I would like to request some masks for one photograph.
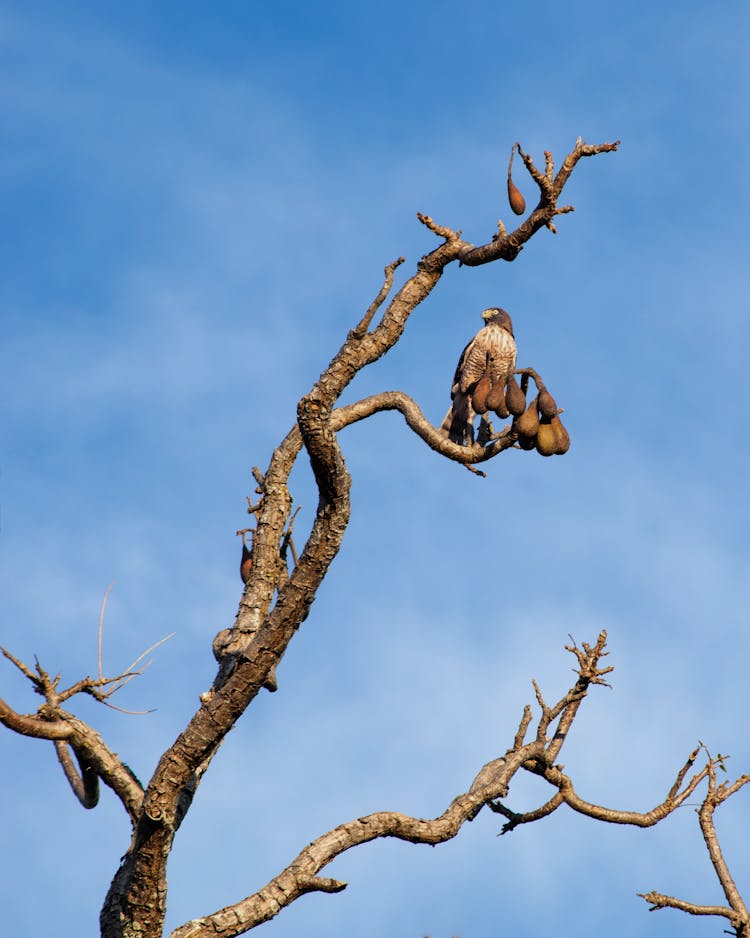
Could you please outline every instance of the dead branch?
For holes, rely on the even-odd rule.
[[[54,741],[55,750],[64,773],[74,793],[83,807],[90,810],[97,805],[99,798],[99,777],[83,760],[78,759],[78,769],[73,763],[67,744],[61,741]]]
[[[520,814],[513,811],[500,802],[493,802],[488,805],[493,812],[503,815],[509,820],[503,826],[499,834],[505,834],[510,832],[520,825],[534,822],[550,815],[565,801],[561,792],[557,792],[552,798],[535,810]]]
[[[403,256],[398,258],[387,266],[384,271],[385,279],[383,286],[375,298],[358,325],[350,332],[350,338],[361,338],[368,330],[373,317],[384,301],[392,289],[395,270],[406,261]]]
[[[97,652],[98,678],[103,681],[103,634],[104,616],[109,595],[114,585],[114,581],[107,586],[102,602],[99,619]]]
[[[44,697],[45,703],[39,708],[37,716],[19,714],[0,699],[0,722],[22,735],[51,740],[55,743],[57,756],[66,778],[79,801],[86,809],[97,805],[99,778],[120,798],[133,823],[140,808],[143,797],[143,789],[130,770],[90,726],[62,708],[62,703],[79,693],[84,693],[109,706],[108,698],[132,678],[141,672],[133,670],[146,654],[167,639],[163,639],[138,657],[124,673],[115,677],[95,679],[87,677],[62,690],[58,690],[60,675],[53,677],[36,661],[36,673],[5,649],[0,650],[30,681],[36,693]],[[71,758],[69,747],[75,756],[78,769]]]
[[[46,704],[41,707],[38,716],[19,714],[0,699],[0,721],[9,728],[23,735],[60,742],[57,753],[66,776],[80,801],[79,792],[84,792],[88,801],[93,797],[92,773],[97,776],[116,793],[133,822],[139,812],[143,796],[143,788],[120,758],[106,746],[102,739],[90,726],[58,707],[53,708]],[[60,757],[60,748],[67,744],[72,748],[81,769],[80,777],[71,762]]]
[[[22,735],[36,738],[52,740],[65,740],[71,738],[72,730],[64,721],[43,719],[35,716],[19,714],[0,698],[0,720],[6,727]]]
[[[418,404],[404,392],[388,390],[334,410],[331,416],[331,424],[334,429],[338,430],[383,411],[396,410],[402,414],[408,426],[433,450],[448,458],[468,465],[488,461],[512,446],[519,436],[508,427],[505,432],[490,441],[488,445],[460,445],[449,440],[445,434],[426,419]]]
[[[556,177],[550,179],[553,165],[551,154],[545,151],[547,175],[538,170],[530,156],[522,151],[520,144],[516,144],[517,150],[532,178],[540,188],[540,201],[519,227],[509,234],[500,231],[490,243],[480,247],[462,243],[459,257],[462,265],[475,266],[501,259],[512,261],[517,257],[526,242],[540,229],[551,225],[556,215],[572,211],[572,206],[557,208],[557,202],[576,164],[581,158],[607,152],[612,152],[618,149],[620,141],[595,145],[587,145],[579,137],[574,148],[565,159]]]
[[[707,768],[709,781],[707,794],[698,812],[699,822],[709,856],[720,884],[727,900],[732,909],[740,919],[746,930],[750,925],[750,915],[730,872],[720,846],[713,819],[716,808],[750,781],[750,776],[744,774],[731,785],[725,783],[717,784],[716,769],[717,760],[709,759]]]
[[[172,932],[171,938],[234,938],[273,918],[287,905],[308,892],[339,892],[347,886],[345,882],[319,878],[320,871],[337,857],[354,847],[376,839],[393,838],[417,844],[439,844],[455,837],[463,824],[474,819],[485,804],[496,810],[495,799],[506,796],[511,779],[523,767],[544,760],[546,741],[542,732],[531,743],[519,744],[519,735],[531,721],[530,709],[525,707],[512,749],[487,763],[479,770],[468,791],[455,797],[441,815],[431,820],[419,819],[395,812],[379,812],[342,824],[314,840],[280,873],[259,891],[210,915],[189,921]],[[564,714],[568,709],[576,712],[590,685],[601,682],[595,679],[602,673],[597,664],[604,652],[605,636],[603,632],[595,647],[584,645],[589,651],[575,685],[551,708],[544,707],[539,723],[549,723],[549,713]]]
[[[673,908],[694,915],[710,915],[726,917],[735,929],[738,935],[741,921],[731,908],[720,906],[699,905],[652,891],[646,894],[638,893],[637,895],[642,898],[651,905],[650,912],[665,908]]]
[[[707,792],[698,811],[699,823],[706,847],[720,885],[729,906],[713,906],[698,904],[666,895],[655,891],[638,895],[650,904],[650,911],[666,908],[671,908],[694,915],[712,915],[726,918],[739,938],[746,938],[750,933],[750,913],[734,881],[720,846],[713,819],[715,809],[750,781],[750,775],[742,775],[733,783],[717,784],[716,767],[723,764],[723,757],[712,758],[708,754],[708,762],[700,774],[702,778],[708,777]]]
[[[558,788],[562,803],[568,804],[573,810],[598,820],[610,823],[630,825],[646,828],[655,825],[681,806],[708,774],[706,767],[695,773],[684,788],[676,791],[673,785],[664,801],[647,812],[638,812],[606,808],[586,801],[578,795],[574,788],[572,781],[560,768],[549,765],[537,766],[533,770],[544,778],[551,784]],[[513,828],[536,818],[525,815],[514,815]],[[685,770],[681,770],[677,780],[681,783]],[[692,755],[687,763],[692,765]]]

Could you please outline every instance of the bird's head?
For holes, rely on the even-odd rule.
[[[509,332],[512,337],[514,335],[512,321],[510,316],[504,309],[497,307],[494,307],[483,310],[482,317],[485,323],[497,325]]]

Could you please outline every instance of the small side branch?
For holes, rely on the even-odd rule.
[[[653,891],[645,894],[640,893],[636,894],[651,905],[650,912],[666,908],[671,908],[694,915],[719,916],[727,918],[735,929],[739,928],[741,920],[730,908],[723,906],[716,906],[700,905]]]
[[[600,668],[599,661],[608,654],[605,650],[607,637],[606,629],[601,631],[594,647],[584,642],[580,648],[574,643],[564,648],[576,657],[578,664],[578,682],[555,707],[548,710],[538,694],[543,711],[538,731],[546,733],[552,722],[560,716],[554,735],[546,751],[546,760],[549,765],[557,758],[582,701],[585,697],[590,686],[597,685],[607,686],[604,676],[615,670],[611,666]]]
[[[385,280],[383,286],[359,323],[349,334],[350,339],[360,338],[365,335],[375,314],[389,294],[393,286],[394,272],[399,266],[405,262],[405,258],[402,256],[386,266],[384,270]]]
[[[64,773],[74,793],[83,807],[90,810],[97,805],[99,798],[99,779],[95,771],[83,760],[77,756],[78,768],[74,765],[66,742],[55,741],[55,750]]]
[[[3,648],[2,653],[27,677],[36,692],[46,699],[35,716],[20,714],[0,699],[0,722],[21,735],[53,741],[60,764],[67,780],[82,806],[88,809],[93,808],[98,802],[100,778],[119,798],[134,823],[143,799],[143,788],[133,774],[117,755],[109,749],[93,728],[62,708],[61,703],[78,693],[87,693],[102,702],[137,673],[134,669],[150,649],[134,661],[125,673],[114,678],[82,679],[64,690],[58,690],[60,675],[51,677],[37,661],[35,672]],[[70,751],[75,755],[78,767],[74,764]]]
[[[447,242],[456,242],[460,240],[461,230],[456,231],[446,226],[441,225],[434,221],[431,216],[418,212],[417,217],[422,224],[439,237],[443,238]]]
[[[508,234],[502,225],[490,243],[477,247],[462,242],[459,254],[461,265],[478,266],[499,259],[511,261],[517,257],[525,244],[538,230],[548,226],[554,233],[554,216],[574,211],[570,205],[558,207],[558,200],[575,166],[581,158],[618,150],[619,142],[588,145],[578,138],[575,147],[566,157],[556,176],[552,178],[554,164],[551,153],[545,150],[545,173],[539,170],[529,154],[524,153],[519,143],[515,145],[529,173],[540,189],[540,199],[537,205],[515,230]]]
[[[524,813],[517,813],[508,808],[500,802],[493,802],[488,805],[493,812],[500,814],[508,819],[501,829],[500,834],[505,834],[510,832],[520,825],[537,821],[553,813],[564,801],[563,793],[557,792],[550,800],[535,810]]]

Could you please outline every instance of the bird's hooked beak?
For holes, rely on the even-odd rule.
[[[500,325],[512,336],[514,336],[511,318],[507,311],[498,307],[485,309],[481,314],[482,318],[486,324],[499,315],[501,319]]]

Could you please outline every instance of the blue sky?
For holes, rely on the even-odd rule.
[[[536,366],[565,410],[573,445],[562,460],[512,451],[493,462],[484,481],[429,452],[396,415],[381,415],[340,435],[353,480],[353,517],[343,549],[279,674],[280,693],[262,696],[224,744],[179,835],[170,865],[169,927],[238,899],[260,887],[318,833],[362,813],[388,808],[431,817],[469,785],[478,767],[510,745],[534,676],[553,699],[571,679],[567,634],[589,641],[609,629],[614,689],[595,692],[585,706],[562,758],[583,796],[616,807],[647,809],[661,800],[697,739],[731,756],[731,773],[750,771],[743,703],[750,650],[747,504],[748,192],[742,178],[748,145],[748,7],[745,3],[604,4],[386,3],[5,3],[0,6],[0,178],[6,235],[0,257],[2,327],[0,497],[0,642],[70,682],[96,669],[97,612],[112,580],[105,635],[105,667],[114,672],[163,635],[176,631],[145,675],[122,692],[120,706],[157,711],[129,717],[81,701],[77,710],[146,779],[213,679],[213,634],[232,622],[240,595],[237,538],[254,465],[264,466],[294,417],[295,406],[380,287],[383,265],[403,253],[406,273],[437,242],[415,219],[422,210],[480,244],[509,213],[503,190],[509,147],[517,139],[539,162],[548,148],[560,162],[579,134],[590,143],[621,138],[621,151],[580,164],[565,194],[577,211],[531,241],[515,263],[451,271],[412,318],[400,346],[355,381],[345,400],[400,387],[437,422],[444,415],[456,357],[490,304],[513,314],[521,364]],[[307,896],[262,930],[272,937],[333,935],[492,938],[554,922],[561,933],[660,936],[718,934],[723,923],[648,911],[634,893],[654,889],[702,902],[721,902],[692,808],[686,807],[653,831],[609,828],[566,811],[499,840],[497,818],[483,814],[453,842],[433,850],[396,843],[371,844],[335,861],[329,872],[351,884],[341,896]],[[67,789],[49,744],[0,734],[3,916],[9,934],[31,935],[30,905],[57,906],[56,935],[96,934],[99,905],[128,839],[126,819],[108,791],[95,811],[83,813]],[[719,830],[739,886],[750,896],[749,794],[742,793],[719,812]],[[303,460],[291,479],[303,533],[316,501]],[[5,667],[1,695],[23,712],[39,703],[21,677]],[[508,804],[531,808],[549,795],[532,779],[519,779]],[[535,190],[517,163],[516,180],[529,201]]]

